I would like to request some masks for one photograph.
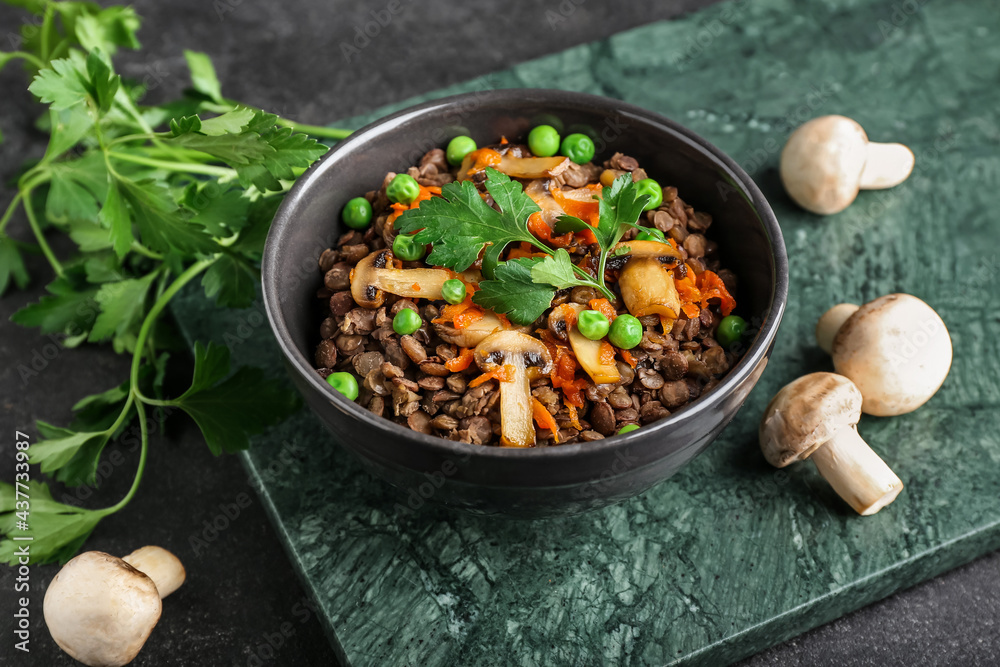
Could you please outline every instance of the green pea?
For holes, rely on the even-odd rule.
[[[642,210],[647,211],[657,208],[662,204],[663,196],[662,189],[658,182],[652,179],[649,178],[638,181],[636,184],[638,190],[638,194],[643,195],[648,195],[651,199]]]
[[[468,154],[478,149],[474,140],[468,136],[462,135],[453,138],[448,144],[446,150],[446,156],[447,160],[451,165],[455,166],[459,165]]]
[[[327,383],[337,391],[352,401],[356,400],[359,394],[359,388],[357,380],[353,374],[346,372],[336,372],[329,375],[326,379]]]
[[[424,255],[426,251],[426,247],[422,244],[416,242],[413,235],[400,233],[396,236],[393,242],[392,249],[393,254],[398,258],[405,261],[413,261],[420,260]]]
[[[625,314],[619,316],[611,323],[608,336],[611,343],[617,347],[623,349],[631,349],[637,346],[641,342],[643,333],[643,327],[640,321],[632,315]]]
[[[560,141],[559,133],[550,125],[539,125],[531,130],[528,136],[528,142],[529,148],[534,155],[540,157],[547,157],[554,156],[559,151]]]
[[[581,133],[573,133],[564,138],[561,145],[560,153],[569,158],[575,163],[580,164],[585,164],[593,159],[595,152],[595,144],[589,136]]]
[[[416,180],[407,174],[397,174],[389,184],[386,190],[386,195],[389,200],[395,203],[410,204],[419,196],[420,191],[420,187]]]
[[[400,335],[407,335],[416,332],[422,326],[422,320],[417,312],[409,308],[403,308],[393,317],[393,330]]]
[[[610,323],[607,317],[598,311],[592,310],[584,310],[578,314],[577,326],[580,332],[587,338],[593,340],[599,340],[608,334],[610,327]]]
[[[465,300],[467,293],[467,289],[464,283],[458,279],[449,279],[442,284],[442,295],[445,301],[452,305],[461,303]]]
[[[634,431],[639,430],[639,426],[635,424],[625,424],[620,430],[619,428],[618,434],[625,434]]]
[[[666,237],[659,229],[653,228],[649,228],[638,233],[635,240],[642,241],[653,241],[663,243],[667,243]]]
[[[342,211],[342,221],[349,227],[353,229],[363,229],[367,227],[371,220],[372,216],[372,209],[371,205],[365,197],[355,197],[347,202]]]
[[[722,347],[727,348],[740,340],[744,333],[746,328],[746,323],[744,319],[735,315],[730,315],[723,318],[718,325],[716,332],[716,340]]]

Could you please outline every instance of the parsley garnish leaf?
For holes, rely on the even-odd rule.
[[[593,280],[581,279],[576,273],[569,254],[565,249],[559,248],[553,255],[543,258],[534,265],[531,272],[531,277],[534,282],[550,285],[558,289],[563,289],[578,286],[593,286]]]
[[[506,246],[513,242],[540,243],[527,229],[527,217],[540,209],[522,190],[520,184],[492,168],[487,168],[487,190],[501,208],[500,212],[487,205],[471,181],[449,183],[442,188],[442,196],[425,201],[417,208],[406,211],[396,220],[395,228],[404,234],[420,230],[415,237],[418,242],[433,244],[433,249],[426,261],[432,265],[445,266],[457,271],[464,271],[476,261],[485,247],[483,266],[495,265]]]
[[[554,287],[533,280],[533,273],[541,264],[552,258],[520,258],[500,263],[495,270],[493,279],[482,281],[473,297],[474,302],[495,312],[506,314],[512,322],[522,325],[530,324],[539,318],[551,304],[555,291]]]
[[[639,190],[633,182],[629,174],[624,174],[613,182],[611,188],[605,189],[599,203],[599,226],[593,231],[604,252],[614,247],[631,225],[635,224],[649,200],[648,195],[639,194]]]

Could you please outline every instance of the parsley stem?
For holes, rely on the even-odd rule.
[[[182,288],[191,280],[214,263],[217,257],[197,261],[189,267],[174,280],[158,298],[144,319],[137,337],[132,362],[130,376],[131,389],[139,402],[155,405],[159,403],[144,396],[139,387],[139,374],[145,343],[158,316],[178,291]]]
[[[164,256],[147,248],[137,241],[133,240],[131,247],[132,250],[148,258],[156,260],[163,260]]]
[[[40,248],[52,267],[56,274],[61,277],[63,274],[63,269],[61,264],[55,256],[43,234],[37,219],[31,199],[32,189],[23,190],[23,206],[28,219],[29,224],[35,236]]]
[[[137,468],[133,482],[125,497],[113,506],[100,510],[101,514],[106,516],[117,512],[126,506],[134,496],[138,488],[142,478],[147,460],[148,446],[148,433],[146,421],[145,409],[142,400],[136,400],[135,406],[140,426],[141,445],[140,456]]]
[[[40,32],[40,52],[42,61],[51,61],[49,47],[49,32],[51,31],[53,18],[53,3],[47,2],[45,8],[43,22]]]
[[[169,171],[195,173],[209,176],[235,178],[239,175],[232,169],[210,165],[194,163],[170,162],[133,154],[113,151],[107,151],[110,157],[124,161]]]
[[[0,233],[2,233],[11,218],[22,198],[22,193],[18,192],[13,198],[6,209],[0,221]]]
[[[348,137],[352,132],[352,130],[343,129],[299,123],[283,118],[279,117],[276,122],[277,125],[288,127],[296,131],[320,137],[336,139],[339,140]]]
[[[22,51],[15,51],[8,54],[7,55],[12,58],[20,58],[26,60],[39,69],[42,69],[46,67],[46,63],[34,55],[30,53]]]

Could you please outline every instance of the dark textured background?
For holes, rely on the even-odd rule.
[[[176,0],[168,4],[139,0],[134,7],[147,19],[141,36],[145,49],[119,58],[120,72],[152,84],[151,102],[176,95],[187,83],[182,48],[200,49],[212,55],[227,95],[303,122],[326,123],[641,24],[671,17],[710,4],[704,0],[616,3],[587,0],[451,3],[440,0],[418,4],[403,0],[403,10],[348,64],[339,48],[387,2],[357,3],[310,0]],[[192,425],[182,417],[169,422],[167,437],[153,437],[147,477],[131,506],[102,522],[86,546],[121,555],[142,544],[159,544],[188,556],[189,581],[164,604],[164,616],[135,665],[306,665],[335,663],[334,656],[236,458],[212,458]],[[747,665],[829,665],[1000,664],[1000,554],[991,555],[748,659]],[[37,278],[27,292],[10,294],[0,301],[0,415],[0,476],[7,481],[13,476],[13,429],[32,432],[36,417],[63,424],[71,406],[82,395],[114,385],[127,375],[127,361],[100,347],[61,351],[38,376],[24,383],[15,369],[50,343],[36,333],[5,323],[11,312],[43,294],[45,263],[33,256],[30,267]],[[0,125],[6,140],[0,147],[0,202],[13,196],[7,182],[24,159],[42,154],[45,138],[30,129],[38,109],[27,92],[23,74],[12,66],[0,74]],[[51,642],[41,618],[41,598],[57,567],[44,566],[32,569],[33,640],[31,656],[11,655],[12,570],[0,568],[0,664],[56,666],[73,663]],[[201,555],[194,556],[188,539],[245,492],[251,503]],[[133,461],[115,470],[87,504],[96,507],[114,503],[130,485]],[[18,28],[19,13],[0,6],[0,36]],[[25,221],[16,218],[11,227],[15,236],[25,237]]]

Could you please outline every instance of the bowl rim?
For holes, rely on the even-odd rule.
[[[284,198],[273,218],[262,257],[261,277],[264,303],[270,327],[287,362],[314,390],[348,418],[354,418],[390,435],[408,440],[437,455],[525,461],[560,460],[573,456],[599,453],[613,455],[616,451],[648,441],[662,441],[657,437],[678,424],[715,409],[729,393],[751,375],[768,354],[776,336],[787,303],[788,285],[788,260],[782,233],[776,217],[759,187],[733,159],[699,135],[665,116],[613,98],[555,89],[511,88],[472,92],[438,98],[399,110],[364,126],[336,144],[301,175]],[[406,121],[431,113],[443,113],[470,102],[483,106],[484,100],[491,101],[495,108],[497,99],[513,110],[526,102],[535,103],[569,104],[635,116],[686,142],[724,168],[732,180],[748,195],[769,239],[773,269],[770,299],[763,322],[746,353],[709,393],[662,419],[625,434],[616,434],[597,441],[542,447],[523,448],[475,445],[417,432],[373,413],[339,393],[317,374],[310,360],[298,350],[281,315],[275,264],[285,232],[294,223],[296,211],[334,162],[330,157],[365,143],[373,132],[388,131]]]

